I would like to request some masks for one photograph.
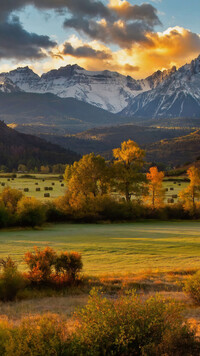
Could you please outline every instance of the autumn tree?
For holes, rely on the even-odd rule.
[[[72,165],[68,165],[65,170],[64,179],[67,185],[68,191],[75,196],[80,194],[85,197],[86,197],[92,194],[94,197],[98,195],[102,195],[106,193],[108,189],[109,169],[106,164],[105,159],[99,155],[97,156],[93,153],[81,157],[83,158],[78,162],[76,162]]]
[[[148,182],[147,187],[147,193],[146,198],[150,203],[150,204],[153,208],[162,206],[164,202],[164,190],[162,186],[163,178],[164,178],[164,174],[161,170],[161,172],[158,171],[157,167],[152,167],[149,169],[149,173],[146,174],[147,182]]]
[[[41,166],[40,168],[40,172],[43,174],[47,174],[51,171],[50,170],[49,166]]]
[[[183,201],[183,205],[186,210],[190,210],[191,209],[196,210],[197,202],[200,198],[200,173],[199,169],[194,166],[192,166],[187,170],[187,174],[190,180],[190,184],[182,191],[179,194],[180,199]]]
[[[20,191],[16,189],[13,189],[9,187],[5,187],[0,196],[0,200],[8,210],[9,212],[13,214],[16,212],[18,203],[22,198],[23,197],[23,193]]]
[[[113,155],[115,160],[114,162],[113,169],[114,173],[113,185],[117,191],[126,197],[126,201],[128,202],[131,200],[131,196],[135,195],[137,197],[141,195],[141,191],[143,186],[144,179],[144,175],[140,173],[144,162],[145,151],[140,148],[134,141],[130,140],[122,143],[121,147],[113,150]]]

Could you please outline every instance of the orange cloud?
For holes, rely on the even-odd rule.
[[[179,67],[192,60],[200,54],[200,35],[194,33],[179,26],[169,29],[163,32],[151,33],[147,34],[149,41],[145,43],[135,44],[129,49],[122,49],[113,51],[107,46],[95,40],[85,43],[73,34],[67,41],[72,46],[71,53],[64,50],[64,44],[62,44],[51,52],[51,57],[47,60],[29,63],[18,63],[18,65],[30,65],[31,68],[40,74],[45,71],[65,65],[70,64],[77,64],[88,70],[106,70],[117,71],[125,75],[130,75],[136,78],[144,78],[149,75],[158,70],[168,69],[175,65]]]

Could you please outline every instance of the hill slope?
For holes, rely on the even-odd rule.
[[[131,139],[135,141],[140,145],[143,146],[147,144],[150,144],[163,139],[168,139],[184,135],[192,131],[188,129],[159,129],[151,127],[144,127],[133,125],[128,124],[126,125],[122,125],[111,127],[96,128],[83,132],[73,135],[63,137],[57,136],[50,136],[48,137],[51,141],[60,145],[66,148],[70,147],[73,150],[82,154],[86,154],[92,152],[104,154],[106,152],[111,152],[113,148],[119,147],[121,144],[121,142]],[[40,136],[45,138],[45,135]]]
[[[200,157],[200,129],[188,135],[167,140],[162,140],[158,142],[146,146],[147,158],[149,161],[160,162],[174,166],[184,164],[187,162],[192,162],[196,160],[196,159]]]
[[[104,110],[72,98],[63,99],[51,94],[37,94],[21,92],[5,93],[0,92],[0,105],[1,109],[0,114],[0,119],[5,121],[8,124],[14,123],[20,127],[24,132],[34,134],[42,133],[54,134],[56,133],[62,135],[68,133],[80,132],[96,126],[109,125],[122,121],[115,115]]]
[[[54,144],[50,143],[40,138],[29,135],[22,134],[8,127],[2,122],[0,122],[0,149],[1,153],[0,158],[0,165],[4,165],[10,169],[8,170],[17,169],[19,164],[23,164],[27,165],[29,169],[33,169],[42,165],[51,165],[59,163],[65,164],[70,163],[77,159],[79,159],[79,155],[69,150],[68,151]]]

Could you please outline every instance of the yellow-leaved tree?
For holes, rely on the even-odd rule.
[[[107,166],[104,158],[99,155],[97,157],[94,153],[90,153],[92,154],[85,155],[77,162],[72,165],[68,165],[65,170],[64,179],[67,185],[68,191],[75,196],[80,194],[86,197],[92,194],[94,197],[98,195],[102,195],[106,193],[108,189],[109,174],[109,170]]]
[[[190,184],[184,190],[179,193],[179,196],[183,203],[183,206],[185,210],[196,210],[197,204],[200,198],[200,171],[197,167],[193,166],[187,170],[187,174],[190,180]]]
[[[147,194],[145,197],[146,199],[154,209],[156,207],[161,207],[164,203],[165,190],[163,189],[162,185],[164,177],[164,173],[161,171],[160,173],[157,168],[158,167],[152,167],[149,169],[149,173],[146,174],[147,182],[148,180],[147,190]]]
[[[120,194],[125,195],[126,201],[129,202],[132,196],[139,197],[142,189],[144,180],[144,176],[141,172],[141,168],[143,167],[144,161],[145,151],[140,148],[134,141],[130,140],[124,141],[121,145],[121,147],[113,150],[113,155],[115,159],[113,167],[113,185]]]

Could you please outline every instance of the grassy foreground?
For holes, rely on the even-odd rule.
[[[199,268],[200,264],[200,222],[191,222],[145,222],[117,224],[86,224],[82,225],[74,224],[68,224],[49,226],[39,230],[1,230],[0,235],[0,244],[1,258],[5,257],[9,255],[15,260],[19,262],[22,269],[24,269],[23,260],[24,253],[28,250],[32,250],[34,246],[43,247],[47,245],[52,247],[58,251],[65,250],[76,251],[82,253],[84,267],[83,272],[90,275],[119,274],[140,272],[145,270],[162,271],[181,269]]]

